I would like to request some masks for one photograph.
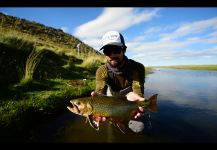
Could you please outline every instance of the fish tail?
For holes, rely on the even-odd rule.
[[[156,95],[153,95],[147,100],[150,101],[149,108],[151,112],[157,112],[157,98],[158,94],[154,94]]]

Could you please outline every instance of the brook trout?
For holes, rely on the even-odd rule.
[[[132,117],[133,119],[133,112],[134,112],[139,108],[137,107],[142,107],[147,111],[156,112],[157,110],[157,94],[153,95],[144,101],[129,101],[124,97],[104,96],[94,96],[81,98],[70,100],[71,105],[73,106],[67,106],[68,109],[72,112],[78,115],[80,115],[86,117],[90,124],[94,129],[99,130],[99,122],[97,122],[94,118],[94,117],[99,116],[103,116],[107,118],[107,120],[114,124],[116,126],[122,131],[120,123],[128,120],[129,121]]]

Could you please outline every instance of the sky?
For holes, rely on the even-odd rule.
[[[124,37],[127,48],[126,55],[128,58],[133,59],[147,66],[187,65],[208,64],[217,64],[217,7],[140,7],[62,7],[64,8],[58,7],[17,7],[0,7],[0,12],[17,17],[43,24],[47,26],[59,29],[76,37],[85,43],[97,50],[99,50],[102,45],[101,40],[102,36],[108,31],[113,30],[119,31]]]

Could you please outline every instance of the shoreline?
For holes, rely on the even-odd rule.
[[[213,71],[217,71],[217,64],[212,64],[214,65],[183,65],[169,66],[157,66],[153,68],[167,68],[182,69],[197,70],[202,70]]]

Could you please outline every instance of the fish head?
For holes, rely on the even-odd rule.
[[[68,109],[72,112],[79,115],[87,117],[88,116],[92,114],[93,108],[91,104],[87,101],[83,99],[73,99],[75,100],[71,100],[70,103],[73,105],[71,106],[67,106]]]

